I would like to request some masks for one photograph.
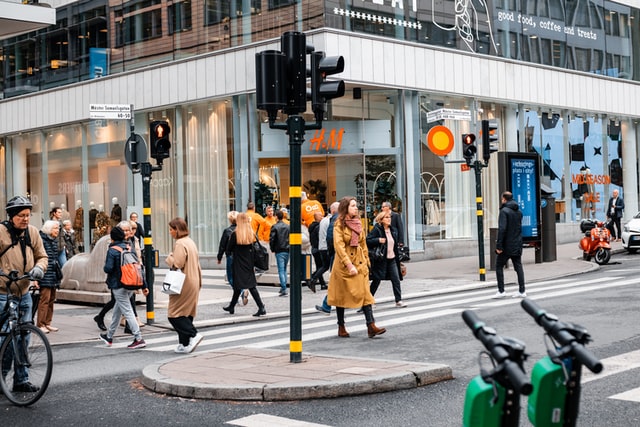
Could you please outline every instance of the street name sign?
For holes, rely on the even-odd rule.
[[[128,104],[90,104],[89,119],[100,119],[123,120],[131,120],[133,111],[132,105]]]

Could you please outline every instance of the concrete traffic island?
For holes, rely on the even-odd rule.
[[[290,352],[274,350],[238,347],[224,350],[198,353],[150,365],[143,369],[142,384],[154,392],[186,398],[247,401],[279,401],[330,398],[415,388],[453,378],[452,370],[448,365],[307,354],[303,354],[302,363],[290,363]]]

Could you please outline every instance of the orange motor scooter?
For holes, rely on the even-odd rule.
[[[609,262],[611,255],[611,235],[610,231],[604,222],[596,220],[592,220],[590,221],[583,221],[581,224],[581,230],[585,233],[584,237],[580,240],[579,246],[583,251],[583,259],[590,261],[592,257],[598,265],[603,265]]]

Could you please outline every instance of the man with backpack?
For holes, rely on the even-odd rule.
[[[30,200],[23,196],[17,196],[10,199],[5,207],[9,220],[3,221],[0,227],[0,267],[5,274],[17,269],[19,275],[23,275],[28,272],[33,280],[42,280],[48,264],[48,257],[38,229],[29,223],[33,206]],[[17,295],[21,295],[19,311],[22,322],[31,322],[33,317],[33,302],[29,291],[30,279],[24,279],[13,285],[11,291]],[[27,367],[21,366],[14,366],[15,372],[13,388],[13,392],[36,392],[38,388],[29,382],[29,372]],[[0,309],[5,307],[9,290],[5,278],[0,283]]]
[[[121,221],[116,227],[112,228],[110,235],[112,241],[107,252],[104,270],[107,275],[106,283],[115,299],[115,305],[113,309],[112,321],[106,333],[100,334],[99,338],[108,346],[111,346],[113,342],[113,337],[120,321],[121,315],[124,315],[128,325],[134,336],[133,342],[127,346],[130,349],[146,348],[146,343],[142,337],[140,329],[132,308],[130,300],[134,290],[127,289],[128,285],[122,283],[123,278],[121,264],[123,258],[123,253],[136,255],[130,251],[129,243],[126,238],[127,233],[131,231],[131,225],[130,221]],[[148,290],[143,283],[142,291],[145,296],[148,295]]]

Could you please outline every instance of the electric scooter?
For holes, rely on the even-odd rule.
[[[583,250],[583,260],[590,261],[592,257],[598,265],[602,265],[607,264],[611,257],[611,246],[610,242],[611,238],[611,234],[609,230],[602,221],[592,220],[585,220],[580,224],[581,230],[584,234],[579,244],[579,248]]]
[[[475,337],[482,342],[487,351],[480,352],[479,360],[481,365],[481,356],[486,356],[492,362],[492,370],[487,370],[480,366],[480,375],[474,377],[468,385],[465,396],[463,419],[463,427],[515,427],[519,426],[520,402],[520,395],[528,395],[532,393],[532,386],[523,368],[523,363],[528,356],[524,343],[518,340],[499,336],[493,328],[486,326],[472,310],[465,310],[462,314],[463,319],[473,332]]]
[[[584,346],[592,339],[585,328],[576,324],[561,322],[554,314],[547,313],[531,300],[527,298],[521,301],[522,308],[534,318],[537,324],[543,327],[551,343],[547,348],[548,355],[535,364],[531,376],[531,380],[534,390],[528,399],[528,418],[535,427],[572,427],[576,425],[579,410],[582,364],[595,373],[602,372],[603,364]]]

